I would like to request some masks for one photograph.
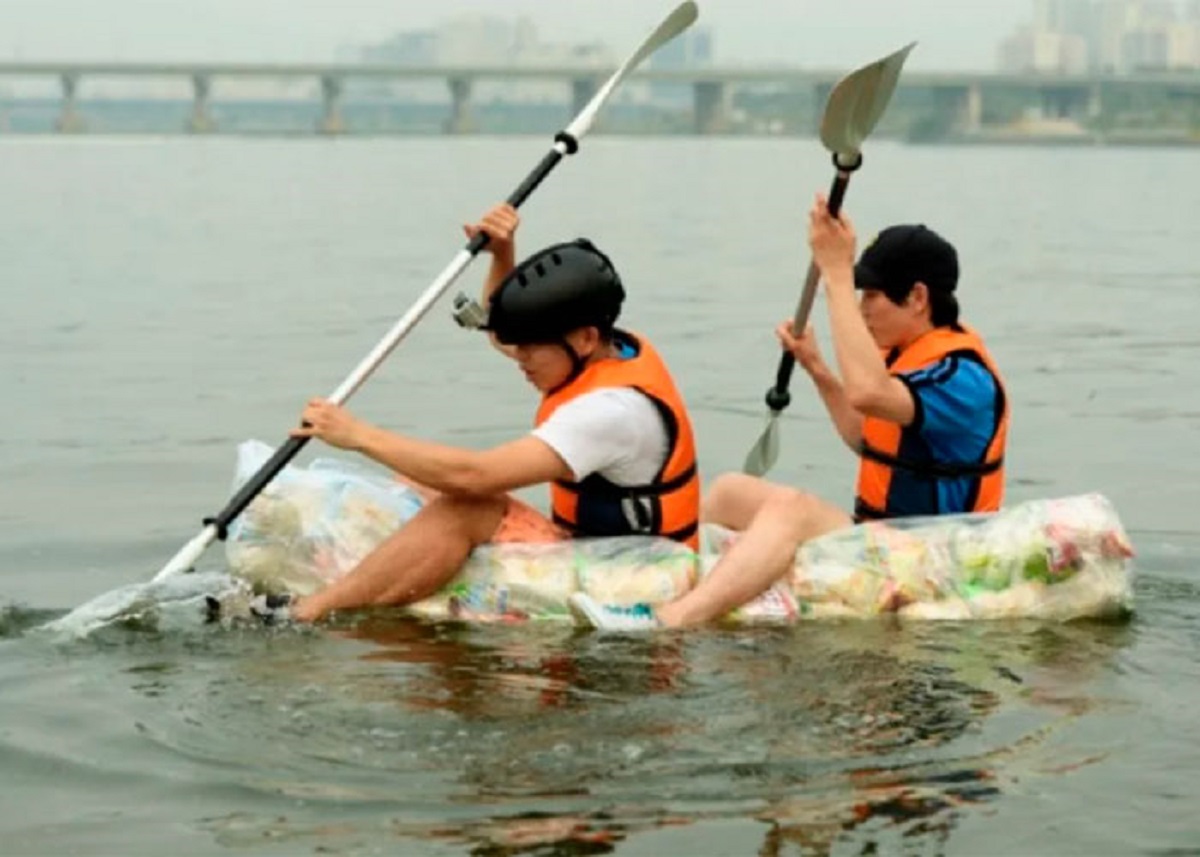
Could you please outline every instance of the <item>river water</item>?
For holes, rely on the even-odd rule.
[[[252,436],[277,443],[308,396],[330,393],[459,249],[459,225],[508,193],[550,145],[544,138],[327,139],[11,138],[0,143],[0,252],[4,314],[0,330],[0,706],[0,852],[7,854],[872,854],[1184,854],[1200,850],[1200,724],[1195,441],[1200,420],[1196,193],[1200,163],[1192,151],[871,145],[846,201],[864,237],[895,221],[924,221],[957,243],[963,263],[962,303],[1003,367],[1013,401],[1009,501],[1100,491],[1114,502],[1138,550],[1135,617],[1119,625],[812,623],[793,629],[710,629],[626,639],[553,628],[428,626],[380,613],[315,631],[130,621],[77,638],[49,632],[42,625],[101,593],[150,578],[228,497],[237,443]],[[759,432],[777,354],[771,327],[792,312],[807,262],[803,225],[811,198],[832,176],[816,140],[595,137],[526,204],[523,248],[586,234],[613,255],[630,293],[625,317],[664,350],[694,411],[705,478],[738,466]],[[519,373],[448,319],[448,300],[436,307],[351,403],[362,416],[423,437],[478,447],[525,431],[535,402]],[[798,379],[774,476],[847,503],[854,467],[810,390]],[[476,263],[461,284],[474,291],[485,267]]]

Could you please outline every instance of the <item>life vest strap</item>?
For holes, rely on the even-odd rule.
[[[861,443],[859,452],[862,458],[919,475],[935,479],[956,479],[973,476],[985,476],[998,471],[1003,465],[1003,457],[995,460],[979,463],[958,462],[950,463],[915,461],[891,455],[871,446],[865,441]]]
[[[632,536],[652,535],[677,541],[685,542],[695,536],[699,528],[698,522],[694,521],[689,524],[670,532],[656,534],[648,533],[628,533]],[[589,538],[594,538],[598,536],[582,533],[578,526],[555,512],[552,516],[553,522],[576,537]]]
[[[856,524],[876,520],[883,520],[889,517],[885,510],[880,509],[868,503],[862,497],[856,497],[854,505],[854,520]]]
[[[655,497],[662,496],[683,488],[696,474],[696,467],[693,463],[679,475],[667,481],[637,486],[620,486],[605,479],[598,479],[588,485],[589,493],[610,498],[643,497]],[[556,479],[555,485],[576,495],[580,492],[582,483]]]

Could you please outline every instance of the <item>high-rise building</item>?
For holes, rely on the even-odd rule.
[[[692,68],[711,65],[714,58],[714,43],[711,29],[704,27],[697,27],[689,30],[662,46],[649,58],[648,66],[652,68]]]
[[[648,67],[655,69],[684,69],[702,67],[712,65],[714,58],[714,40],[710,28],[701,26],[691,29],[659,48],[648,60]],[[654,101],[665,104],[683,104],[692,98],[689,86],[666,83],[654,83],[649,88],[649,97]]]
[[[1074,72],[1087,70],[1111,73],[1160,68],[1200,68],[1200,0],[1187,0],[1181,12],[1177,0],[1032,0],[1032,22],[1011,34],[999,46],[998,59],[1001,69],[1016,71]]]
[[[572,44],[541,41],[534,23],[527,17],[510,20],[488,15],[467,15],[448,20],[432,30],[401,32],[377,44],[360,49],[360,58],[366,62],[400,65],[467,67],[508,66],[592,66],[606,69],[616,65],[611,52],[606,45],[595,43]],[[569,88],[560,81],[499,81],[481,80],[472,85],[471,98],[478,102],[496,101],[561,102],[568,100]],[[425,101],[443,101],[448,97],[445,81],[399,83],[390,88],[394,93]]]
[[[1039,31],[1027,26],[1018,29],[1001,43],[998,57],[1000,69],[1007,72],[1025,73],[1084,74],[1089,69],[1089,53],[1087,41],[1082,36]]]
[[[1094,31],[1096,18],[1093,0],[1034,0],[1034,9],[1033,28],[1035,32],[1048,32],[1089,38]]]

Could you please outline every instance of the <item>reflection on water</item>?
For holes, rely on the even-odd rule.
[[[1017,781],[1067,776],[1106,757],[1106,749],[1063,741],[1064,726],[1097,709],[1121,704],[1103,697],[1104,678],[1137,635],[1135,625],[1004,623],[904,625],[886,622],[820,623],[790,629],[716,630],[623,637],[583,633],[552,623],[514,627],[423,624],[383,612],[362,615],[323,631],[240,622],[169,633],[134,625],[109,626],[90,638],[57,645],[58,653],[90,661],[97,694],[135,717],[144,777],[163,764],[191,766],[204,787],[247,794],[243,810],[206,815],[201,827],[229,848],[265,841],[286,847],[341,849],[358,842],[413,842],[482,854],[602,854],[641,837],[673,841],[704,825],[740,822],[760,855],[886,852],[894,848],[938,851],[951,841],[963,818],[995,804]],[[18,748],[38,745],[20,725],[5,732],[0,757],[19,760]],[[8,610],[5,622],[19,630],[45,618]],[[8,640],[8,646],[33,646],[38,635]],[[26,676],[33,697],[39,679]]]
[[[606,645],[595,651],[572,645],[575,629],[551,623],[510,628],[438,625],[376,615],[335,632],[342,638],[369,642],[376,647],[358,657],[365,663],[388,663],[425,668],[407,680],[403,704],[423,709],[442,709],[470,719],[501,720],[533,715],[550,708],[582,708],[631,695],[669,692],[677,689],[685,671],[681,640],[665,637],[633,638],[615,642],[618,654],[606,656]]]
[[[1096,759],[1057,757],[1046,746],[1067,722],[1088,710],[1087,684],[1131,638],[1126,625],[892,627],[857,623],[787,631],[722,632],[608,639],[552,627],[528,629],[431,626],[374,615],[336,632],[341,639],[371,645],[353,656],[357,664],[371,666],[345,690],[413,714],[437,715],[444,729],[409,718],[386,738],[414,749],[430,738],[448,780],[447,801],[466,812],[421,823],[396,810],[388,835],[464,844],[475,854],[603,853],[629,837],[678,829],[704,821],[752,816],[761,826],[760,854],[829,853],[837,846],[868,854],[892,841],[933,846],[947,841],[964,813],[986,806],[1019,776],[1060,776]]]

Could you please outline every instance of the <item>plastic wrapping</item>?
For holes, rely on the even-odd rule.
[[[1099,493],[1025,502],[998,513],[914,518],[866,523],[816,539],[800,547],[789,583],[798,616],[874,616],[885,612],[921,619],[985,619],[1029,617],[1061,620],[1120,615],[1132,610],[1132,546],[1113,506]],[[753,617],[764,615],[777,618],[789,609],[775,593],[764,603],[754,603],[739,611]],[[715,550],[723,550],[736,535],[710,526],[708,544]]]
[[[263,589],[308,594],[343,575],[420,509],[422,499],[408,487],[376,469],[340,459],[318,459],[306,466],[287,465],[230,526],[226,547],[227,561],[236,575]],[[235,491],[274,454],[274,448],[253,439],[238,446]]]
[[[306,466],[287,465],[230,527],[225,556],[232,572],[261,590],[307,594],[350,571],[361,559],[420,510],[421,497],[380,470],[341,459],[319,459]],[[453,617],[478,620],[568,618],[567,597],[580,588],[606,603],[660,603],[685,593],[696,580],[696,554],[678,543],[662,538],[634,537],[573,540],[550,544],[509,544],[476,548],[456,578],[434,596],[408,606],[410,612],[433,619]],[[275,452],[269,445],[253,440],[239,445],[234,487],[242,485]]]
[[[1113,507],[1099,494],[1021,503],[994,515],[961,515],[874,522],[835,532],[800,547],[792,574],[728,618],[739,623],[788,622],[811,618],[878,616],[887,613],[915,619],[967,619],[1034,617],[1058,620],[1123,614],[1132,608],[1132,546]],[[460,573],[438,593],[406,609],[430,619],[456,618],[486,621],[570,617],[566,605],[569,594],[582,589],[604,604],[662,603],[684,593],[712,567],[737,534],[705,524],[702,556],[667,539],[644,537],[581,539],[549,544],[508,544],[477,547]],[[420,496],[382,471],[339,459],[321,459],[305,467],[287,466],[231,527],[226,556],[233,572],[263,590],[308,593],[345,573],[420,509]],[[239,447],[236,484],[248,478],[273,451],[267,445],[250,440]]]
[[[430,619],[455,618],[480,621],[539,619],[571,619],[566,602],[571,593],[582,590],[603,603],[630,605],[640,603],[658,604],[680,596],[696,583],[697,555],[687,547],[666,539],[647,537],[572,539],[550,544],[504,544],[477,548],[455,579],[434,596],[408,606],[408,611]]]

